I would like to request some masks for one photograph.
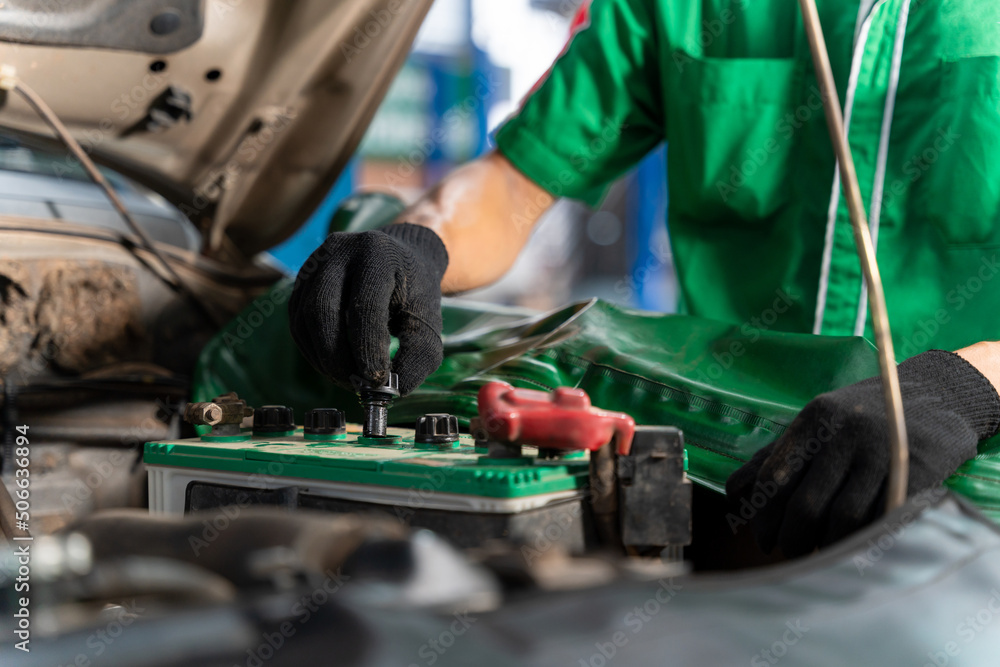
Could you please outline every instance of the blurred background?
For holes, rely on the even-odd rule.
[[[389,191],[409,203],[457,166],[492,149],[494,133],[557,58],[582,18],[585,0],[436,0],[419,34],[406,65],[402,68],[351,164],[307,224],[297,234],[270,251],[274,261],[294,273],[325,237],[329,218],[342,199],[357,190]],[[497,284],[465,294],[461,298],[542,309],[554,308],[571,301],[594,297],[642,309],[671,312],[676,308],[676,286],[666,229],[665,149],[661,146],[614,186],[599,211],[569,200],[560,200],[542,220],[528,246],[512,270]]]

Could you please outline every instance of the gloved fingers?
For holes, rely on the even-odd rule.
[[[297,284],[289,304],[290,327],[294,341],[303,355],[311,365],[327,376],[339,380],[339,362],[342,357],[338,349],[344,342],[340,324],[339,294],[332,294],[331,290],[336,291],[339,276],[329,274],[324,276],[315,276],[311,280]],[[319,317],[323,317],[322,324]]]
[[[349,357],[353,368],[351,372],[367,382],[381,384],[387,381],[390,368],[390,338],[389,323],[393,295],[397,288],[396,276],[385,269],[380,262],[363,259],[363,261],[354,262],[348,274],[349,285],[346,294],[344,323],[349,344]]]
[[[289,305],[289,319],[294,340],[310,364],[338,383],[349,386],[362,382],[380,384],[386,382],[390,367],[390,334],[398,331],[403,345],[396,365],[401,372],[400,382],[403,393],[413,390],[441,361],[440,275],[447,265],[447,254],[443,243],[432,231],[422,227],[403,224],[386,231],[331,234],[306,262],[299,274]]]
[[[847,479],[832,503],[827,525],[819,546],[832,544],[871,522],[885,506],[886,470],[880,466],[867,462],[853,465],[848,473]]]
[[[298,286],[289,301],[288,312],[290,333],[293,340],[300,352],[311,365],[315,366],[314,344],[310,333],[310,329],[303,321],[303,297]]]
[[[440,304],[438,303],[429,308],[423,309],[433,321],[428,321],[410,312],[401,312],[394,318],[392,332],[399,338],[400,346],[392,362],[393,369],[398,375],[400,395],[407,395],[415,389],[432,373],[439,367],[443,359],[443,345],[440,332],[441,328]]]
[[[289,329],[294,342],[310,364],[314,365],[313,340],[307,333],[311,328],[306,320],[307,314],[311,309],[306,305],[310,301],[312,282],[309,277],[305,277],[300,273],[295,282],[288,303]]]
[[[773,442],[754,453],[750,460],[731,474],[726,483],[726,495],[733,510],[739,509],[742,499],[749,499],[753,492],[757,482],[758,474],[764,462],[773,450],[774,444]]]
[[[806,473],[808,464],[819,452],[810,441],[810,435],[807,428],[803,428],[801,424],[794,422],[774,444],[774,448],[771,454],[763,464],[758,474],[759,480],[775,483],[779,489],[793,489],[797,486],[799,481]]]
[[[777,543],[787,557],[792,558],[806,555],[819,545],[830,512],[831,504],[844,484],[851,467],[851,459],[843,450],[827,453],[822,459],[809,466],[794,492],[787,500],[777,537]]]
[[[350,387],[349,376],[353,367],[348,348],[349,343],[344,327],[345,279],[350,258],[355,251],[357,240],[355,235],[334,233],[305,261],[299,272],[288,303],[289,323],[292,337],[303,356],[314,368],[341,386]]]
[[[774,450],[758,473],[758,483],[769,491],[770,499],[764,508],[758,512],[754,523],[758,544],[764,552],[769,552],[777,544],[787,506],[791,497],[800,486],[803,478],[812,467],[831,450],[834,456],[848,450],[828,447],[832,435],[826,425],[838,409],[835,396],[828,394],[819,396],[806,405],[781,437],[776,441]]]
[[[758,472],[757,487],[763,494],[766,499],[761,507],[757,508],[752,522],[758,546],[766,553],[770,553],[777,544],[789,500],[798,488],[801,479],[811,462],[811,458],[805,450],[805,442],[794,429],[794,425],[775,442],[773,450]]]

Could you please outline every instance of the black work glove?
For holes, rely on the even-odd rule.
[[[726,489],[733,515],[751,523],[760,547],[768,553],[778,544],[787,557],[795,557],[838,540],[875,519],[884,508],[890,458],[888,422],[879,378],[873,378],[821,395],[809,403],[775,442],[763,448],[729,478]],[[973,366],[954,353],[934,349],[907,360],[898,366],[909,444],[909,497],[941,484],[964,462],[976,455],[978,442],[995,434],[1000,426],[1000,398],[991,383]]]
[[[390,334],[399,337],[400,347],[391,362],[391,369],[398,374],[400,393],[404,395],[418,387],[428,375],[438,368],[443,358],[440,282],[448,265],[448,255],[442,240],[427,227],[404,223],[378,230],[355,233],[333,233],[311,256],[300,271],[289,301],[289,317],[292,337],[301,352],[315,368],[345,388],[355,390],[354,381],[358,379],[384,385],[390,368]]]

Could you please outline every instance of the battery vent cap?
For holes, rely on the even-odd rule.
[[[459,440],[459,430],[457,418],[453,415],[436,413],[424,415],[417,420],[415,427],[415,442],[421,444],[448,444]]]
[[[285,406],[269,405],[255,409],[253,416],[253,432],[263,434],[282,433],[295,430],[293,409]]]
[[[306,412],[304,418],[304,435],[336,435],[346,433],[346,421],[343,412],[334,408],[317,408]]]

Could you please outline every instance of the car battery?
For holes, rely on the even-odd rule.
[[[536,546],[556,543],[575,553],[583,549],[588,538],[583,502],[589,467],[587,451],[570,451],[558,456],[539,456],[537,448],[523,447],[519,456],[491,457],[486,447],[478,447],[470,435],[456,433],[438,437],[439,442],[418,442],[415,429],[388,428],[385,437],[364,437],[361,425],[345,425],[341,433],[307,433],[308,428],[287,423],[270,430],[240,428],[229,435],[206,434],[199,438],[147,443],[143,454],[149,477],[149,503],[151,513],[180,514],[229,506],[272,505],[337,512],[375,512],[389,515],[406,524],[435,530],[462,547],[479,546],[493,539],[510,539]],[[257,426],[277,410],[277,405],[256,410]]]
[[[559,389],[551,394],[515,389],[503,383],[490,383],[481,390],[475,436],[459,433],[456,417],[432,413],[419,419],[413,429],[385,427],[386,416],[375,414],[365,426],[346,424],[341,412],[331,409],[310,410],[298,426],[290,408],[266,405],[253,411],[232,393],[207,403],[189,405],[185,418],[199,427],[212,429],[197,438],[147,443],[143,452],[149,478],[149,504],[151,513],[174,514],[256,505],[269,505],[341,513],[373,513],[387,515],[407,525],[434,530],[461,547],[478,547],[500,538],[526,545],[536,554],[554,545],[576,554],[601,541],[592,506],[592,455],[613,456],[612,442],[619,456],[628,454],[635,426],[628,416],[594,409],[580,390]],[[252,412],[254,425],[248,429],[246,420]]]

